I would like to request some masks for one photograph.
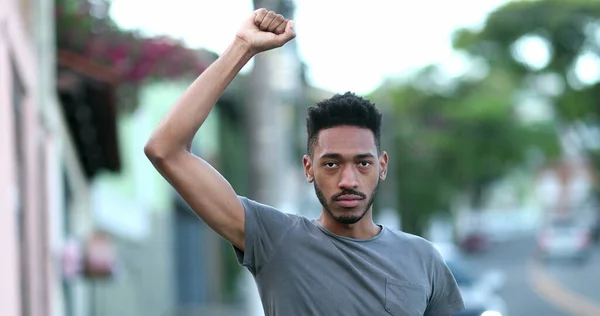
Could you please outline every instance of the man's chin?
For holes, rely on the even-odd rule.
[[[353,224],[360,221],[364,217],[364,213],[358,206],[353,208],[347,208],[337,209],[332,212],[332,216],[337,222],[345,224]]]
[[[354,224],[358,223],[362,218],[362,216],[358,215],[354,216],[350,215],[351,216],[345,215],[341,216],[335,216],[334,219],[337,222],[341,224],[348,224],[346,225]]]

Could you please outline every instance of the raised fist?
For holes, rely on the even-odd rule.
[[[253,53],[258,53],[282,46],[296,36],[292,21],[286,19],[281,15],[271,11],[262,8],[253,12],[251,16],[244,22],[241,28],[236,34],[237,38],[248,44]]]

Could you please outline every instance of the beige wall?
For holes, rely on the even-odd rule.
[[[44,180],[45,170],[41,159],[46,156],[42,138],[43,132],[40,123],[37,108],[37,74],[33,42],[27,22],[32,14],[28,12],[31,8],[30,1],[0,0],[0,81],[0,168],[0,202],[0,228],[0,250],[3,258],[0,263],[0,303],[2,314],[7,316],[20,315],[36,316],[49,315],[49,303],[48,278],[50,259],[48,251],[48,228],[44,217],[47,196],[45,190]],[[21,110],[21,122],[16,122],[13,97],[13,89],[17,85],[22,85],[24,93],[18,105]],[[20,125],[21,141],[17,144],[15,128]],[[17,147],[22,151],[21,158],[17,153]],[[14,72],[18,79],[14,81]],[[23,219],[19,225],[19,217]]]

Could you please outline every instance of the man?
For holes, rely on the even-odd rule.
[[[239,262],[252,273],[258,286],[266,315],[345,315],[363,315],[426,316],[448,315],[464,307],[456,282],[437,251],[424,239],[375,224],[372,218],[372,205],[379,182],[385,179],[387,174],[388,154],[380,149],[380,133],[381,115],[372,103],[351,93],[335,96],[309,109],[307,122],[308,144],[303,163],[307,181],[312,183],[323,208],[321,216],[315,220],[284,213],[276,209],[237,195],[227,181],[206,162],[190,153],[190,142],[218,99],[239,71],[255,54],[281,46],[295,37],[293,22],[276,13],[261,9],[254,12],[244,23],[229,47],[183,94],[153,133],[145,148],[146,155],[203,221],[233,245]]]

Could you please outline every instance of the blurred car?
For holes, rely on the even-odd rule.
[[[503,277],[500,272],[491,270],[478,277],[472,275],[466,267],[459,261],[451,260],[447,260],[446,262],[454,276],[461,292],[465,305],[466,309],[458,314],[453,314],[453,316],[465,316],[469,315],[486,316],[507,316],[506,305],[503,299],[497,294],[503,284]]]
[[[590,256],[591,244],[591,228],[572,219],[555,219],[541,228],[538,234],[538,250],[537,254],[538,258],[545,261],[553,259],[569,259],[583,264]]]
[[[490,239],[485,233],[481,232],[473,232],[464,237],[460,244],[462,251],[469,253],[478,253],[483,252],[488,250],[490,246]]]
[[[481,275],[476,275],[471,272],[462,259],[461,253],[455,245],[451,243],[434,243],[434,245],[445,261],[450,270],[453,274],[459,287],[465,306],[465,310],[452,314],[452,316],[507,316],[507,310],[505,302],[498,294],[504,283],[504,275],[499,271],[489,270]]]

